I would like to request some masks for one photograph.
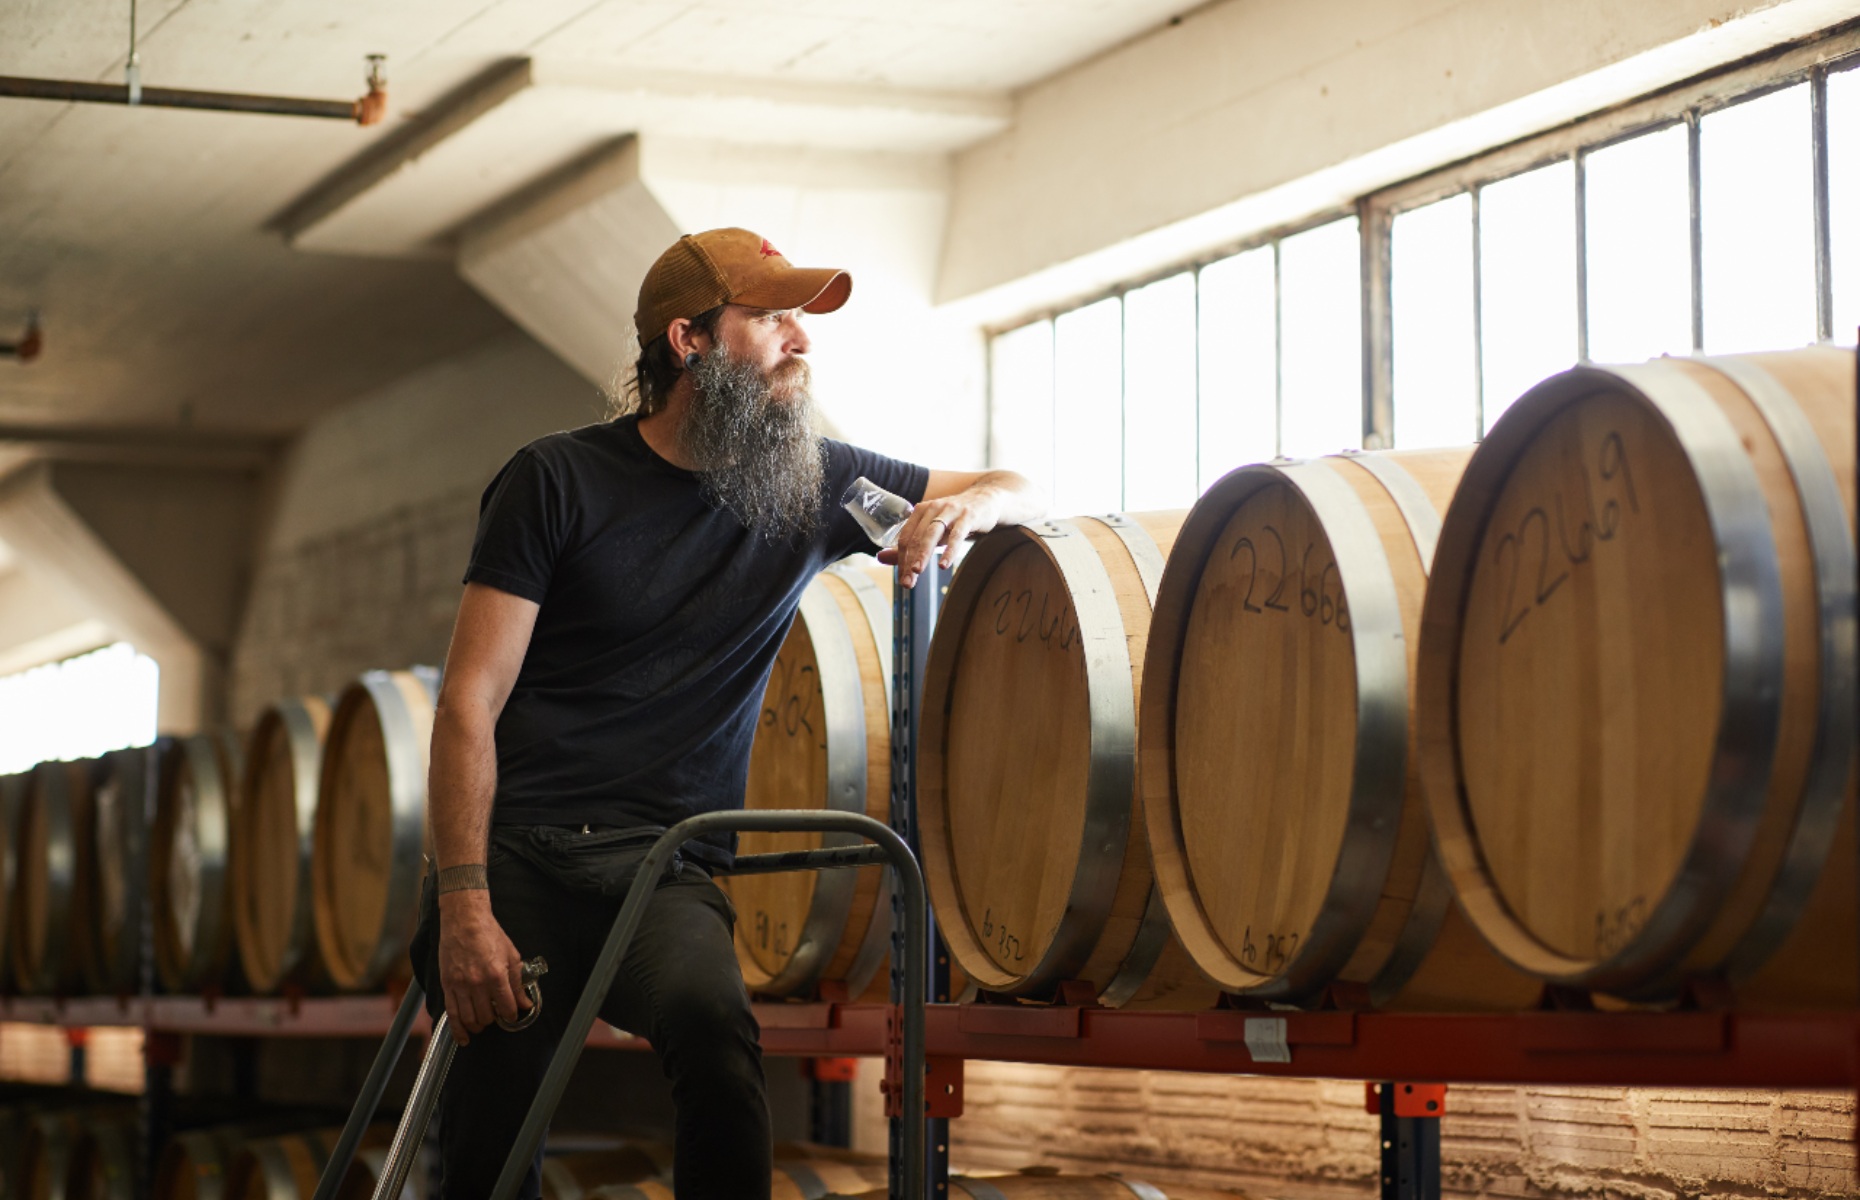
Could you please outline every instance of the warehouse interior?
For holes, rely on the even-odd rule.
[[[378,54],[387,112],[379,123],[0,95],[0,772],[221,729],[245,735],[280,697],[334,696],[364,672],[444,663],[486,484],[532,439],[604,420],[631,363],[634,303],[648,266],[681,234],[733,225],[757,231],[797,265],[843,267],[857,282],[845,310],[809,319],[814,392],[827,435],[938,470],[1018,470],[1047,492],[1055,515],[1187,508],[1229,469],[1283,455],[1473,445],[1521,392],[1573,364],[1854,344],[1860,313],[1860,12],[1853,0],[1643,0],[1639,3],[1430,0],[801,0],[774,7],[723,0],[0,0],[0,77],[119,85],[134,55],[141,87],[355,100]],[[970,1060],[948,1152],[965,1169],[1103,1174],[1297,1200],[1378,1195],[1377,1128],[1360,1081]],[[1860,1194],[1851,1090],[1629,1086],[1456,1083],[1439,1133],[1441,1194],[1459,1197],[1820,1198]],[[181,1092],[346,1110],[379,1037],[294,1039],[161,1035]],[[139,1031],[0,1021],[0,1077],[139,1094],[150,1045]],[[579,1134],[669,1138],[669,1093],[648,1053],[590,1051],[558,1122]],[[1742,100],[1801,111],[1798,158],[1711,161],[1712,117]],[[822,1089],[808,1058],[768,1058],[778,1139],[805,1140]],[[1555,219],[1502,226],[1501,181],[1552,167],[1575,180]],[[848,1090],[850,1146],[884,1155],[883,1061],[861,1055]],[[1679,158],[1663,183],[1582,163],[1651,129]],[[1660,238],[1595,207],[1607,186],[1635,202],[1677,186]],[[1717,204],[1714,180],[1748,177],[1788,187]],[[1719,144],[1776,145],[1771,124],[1732,131]]]

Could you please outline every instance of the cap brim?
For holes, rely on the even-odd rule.
[[[849,297],[852,285],[851,277],[846,271],[827,268],[793,268],[759,284],[753,288],[732,298],[733,303],[750,307],[773,309],[800,309],[816,314],[832,312],[843,306]]]

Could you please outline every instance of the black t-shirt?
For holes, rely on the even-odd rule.
[[[705,500],[697,476],[664,460],[647,446],[633,416],[540,438],[516,453],[487,488],[466,579],[539,603],[540,609],[521,670],[495,730],[498,776],[493,822],[500,825],[577,824],[667,827],[690,815],[742,806],[752,742],[768,675],[806,586],[825,565],[872,545],[836,500],[860,474],[913,502],[921,501],[929,471],[827,438],[822,521],[812,541],[770,541]],[[728,868],[735,838],[689,843],[687,852],[709,865]]]

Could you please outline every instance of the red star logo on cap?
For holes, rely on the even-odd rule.
[[[763,257],[779,257],[780,253],[768,240],[764,239],[761,244],[760,252]]]

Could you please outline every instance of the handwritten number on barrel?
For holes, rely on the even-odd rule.
[[[1240,958],[1246,966],[1266,972],[1275,972],[1283,969],[1295,954],[1299,940],[1298,933],[1276,934],[1263,934],[1264,947],[1254,942],[1250,925],[1244,929]]]
[[[1611,911],[1606,909],[1598,911],[1595,916],[1596,954],[1601,957],[1608,957],[1628,945],[1646,924],[1646,901],[1644,896],[1636,896],[1629,903]]]
[[[1496,557],[1501,558],[1508,543],[1513,547],[1512,566],[1503,613],[1512,612],[1529,532],[1534,524],[1539,533],[1539,548],[1534,603],[1520,606],[1501,629],[1499,643],[1504,645],[1536,604],[1542,606],[1569,576],[1567,569],[1553,579],[1548,579],[1550,544],[1549,516],[1541,506],[1534,506],[1526,514],[1515,533],[1509,533],[1501,540]]]
[[[1300,573],[1301,577],[1300,600],[1301,611],[1308,617],[1316,614],[1319,606],[1316,591],[1310,587],[1308,576],[1309,559],[1315,548],[1315,544],[1307,544],[1301,563]]]
[[[992,919],[992,908],[985,908],[984,918],[980,932],[984,942],[992,938],[1001,958],[1017,962],[1024,960],[1025,954],[1020,939],[1009,932],[1005,925],[997,925]]]
[[[1510,566],[1502,601],[1498,642],[1503,646],[1535,607],[1543,605],[1571,575],[1567,569],[1550,578],[1551,529],[1549,516],[1542,506],[1531,507],[1514,530],[1502,534],[1493,553],[1493,569],[1502,569],[1509,550]],[[1583,484],[1582,509],[1586,514],[1577,522],[1573,547],[1563,492],[1556,492],[1551,499],[1557,513],[1556,541],[1567,565],[1582,565],[1590,560],[1596,543],[1612,541],[1619,531],[1622,518],[1620,500],[1611,496],[1597,513],[1592,479],[1585,461],[1582,465]],[[1638,500],[1620,433],[1610,431],[1601,441],[1599,476],[1606,484],[1619,480],[1631,513],[1639,514]],[[1519,584],[1527,554],[1526,547],[1534,524],[1539,538],[1535,587],[1530,600],[1520,603]]]
[[[1336,597],[1332,598],[1327,589],[1330,574],[1338,569],[1334,560],[1327,560],[1321,569],[1319,584],[1315,589],[1310,586],[1309,572],[1313,555],[1317,548],[1315,543],[1308,543],[1301,558],[1299,599],[1301,611],[1307,616],[1319,616],[1322,624],[1335,624],[1340,631],[1349,632],[1348,610],[1340,580]],[[1229,552],[1230,561],[1237,559],[1244,549],[1249,563],[1244,570],[1245,586],[1242,602],[1243,612],[1261,613],[1266,609],[1289,613],[1290,605],[1280,601],[1290,583],[1283,540],[1276,528],[1264,525],[1265,532],[1271,535],[1280,560],[1278,583],[1271,596],[1265,599],[1263,609],[1253,603],[1259,572],[1259,550],[1250,537],[1237,537]]]
[[[1252,603],[1252,596],[1257,580],[1258,555],[1256,547],[1250,538],[1242,537],[1235,542],[1230,554],[1230,560],[1238,556],[1239,551],[1243,548],[1248,552],[1249,564],[1246,573],[1246,591],[1242,601],[1243,612],[1261,613],[1262,609]]]
[[[1288,605],[1278,602],[1289,581],[1286,566],[1287,561],[1283,539],[1277,530],[1272,525],[1264,525],[1263,530],[1273,538],[1279,559],[1278,576],[1280,586],[1263,602],[1266,608],[1282,612],[1290,611]]]
[[[1639,515],[1638,501],[1626,455],[1623,439],[1618,432],[1612,431],[1604,437],[1600,450],[1600,475],[1606,481],[1613,481],[1618,474],[1622,480],[1632,514]]]
[[[1048,645],[1056,643],[1061,650],[1070,650],[1079,640],[1080,630],[1070,602],[1060,602],[1055,610],[1053,593],[1042,592],[1036,611],[1032,589],[1024,589],[1018,592],[1006,590],[996,594],[991,601],[995,611],[994,631],[999,636],[1013,636],[1018,644],[1034,637]]]
[[[816,668],[811,664],[801,665],[778,654],[775,671],[779,678],[778,685],[769,693],[780,698],[772,707],[765,698],[761,724],[773,728],[779,728],[792,738],[804,730],[810,735],[816,732],[810,718],[820,694]]]

